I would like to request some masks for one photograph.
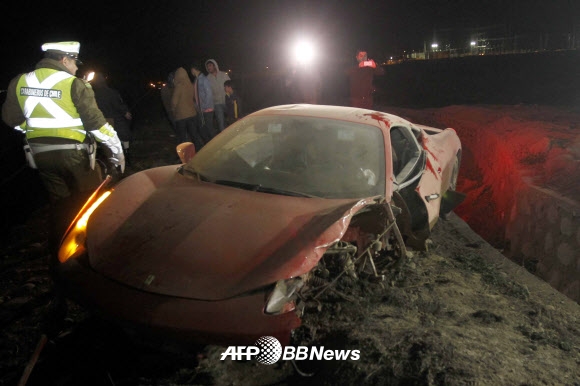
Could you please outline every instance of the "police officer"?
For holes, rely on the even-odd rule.
[[[84,201],[99,185],[103,179],[99,165],[91,162],[90,153],[96,150],[90,145],[92,137],[102,145],[112,164],[124,171],[125,160],[121,143],[115,130],[107,121],[97,106],[92,88],[89,83],[75,76],[78,69],[77,65],[82,64],[78,58],[80,47],[80,42],[56,42],[43,44],[44,58],[37,63],[34,71],[16,76],[8,86],[6,100],[2,107],[2,119],[8,125],[23,132],[33,156],[33,167],[37,168],[40,176],[49,193],[56,234],[60,237]]]

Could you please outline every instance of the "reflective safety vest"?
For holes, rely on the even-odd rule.
[[[83,142],[85,138],[86,133],[77,110],[72,101],[71,94],[71,89],[75,76],[63,71],[45,68],[41,68],[21,76],[16,86],[17,98],[26,120],[26,135],[27,139],[43,137],[50,137],[65,138]]]

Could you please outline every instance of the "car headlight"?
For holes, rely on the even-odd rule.
[[[296,277],[291,279],[279,280],[276,284],[274,289],[270,295],[266,304],[265,313],[273,315],[281,314],[295,310],[295,300],[297,297],[299,289],[303,286],[304,282],[301,277]]]
[[[61,263],[65,263],[68,259],[77,257],[81,255],[86,251],[86,247],[85,243],[86,239],[86,230],[89,218],[94,211],[111,193],[111,191],[106,191],[97,198],[94,193],[77,215],[64,237],[58,253],[58,258]]]

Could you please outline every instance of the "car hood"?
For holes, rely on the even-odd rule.
[[[87,241],[90,265],[95,270],[109,278],[142,290],[166,295],[209,300],[226,299],[273,283],[278,280],[297,276],[309,271],[315,266],[329,245],[340,239],[346,230],[352,216],[363,207],[373,202],[375,198],[357,199],[329,199],[293,197],[249,191],[205,182],[194,181],[179,174],[174,166],[148,170],[129,177],[116,187],[114,192],[92,215],[88,226]]]

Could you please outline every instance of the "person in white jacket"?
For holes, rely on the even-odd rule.
[[[212,89],[214,105],[214,113],[217,123],[217,129],[218,133],[224,130],[225,126],[225,109],[226,111],[224,82],[231,79],[226,72],[220,71],[217,63],[214,59],[210,59],[205,62],[206,69],[208,73],[207,77],[210,83]]]

